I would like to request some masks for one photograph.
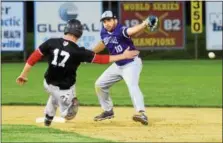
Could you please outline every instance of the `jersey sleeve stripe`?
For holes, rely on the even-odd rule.
[[[43,56],[43,54],[38,47],[37,51]]]
[[[104,64],[108,64],[110,60],[110,56],[108,55],[101,55],[95,54],[95,60],[94,58],[93,63]]]
[[[92,64],[94,62],[96,55],[95,53],[94,56],[91,62]]]
[[[122,32],[123,36],[127,38],[130,38],[127,33],[127,29],[129,28],[124,28]]]

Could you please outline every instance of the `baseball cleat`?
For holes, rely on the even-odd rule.
[[[133,120],[136,122],[141,122],[141,124],[146,125],[148,125],[148,120],[147,116],[143,113],[139,113],[141,114],[137,114],[133,116]]]
[[[102,120],[114,118],[114,114],[113,110],[109,110],[111,111],[105,111],[103,112],[99,115],[94,118],[94,121],[102,121]]]
[[[50,126],[54,117],[52,115],[52,117],[47,115],[47,113],[44,120],[44,125],[46,126]]]

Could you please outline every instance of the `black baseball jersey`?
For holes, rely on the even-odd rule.
[[[93,52],[80,47],[78,45],[71,41],[66,40],[62,38],[56,38],[54,39],[52,38],[40,45],[39,49],[40,51],[43,55],[48,57],[48,68],[44,76],[46,80],[47,83],[50,84],[61,87],[59,88],[62,89],[68,89],[73,85],[75,84],[76,80],[76,71],[81,62],[92,62],[93,58],[94,58],[94,54]]]

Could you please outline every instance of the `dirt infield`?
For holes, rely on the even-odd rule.
[[[149,126],[144,126],[138,123],[133,122],[131,118],[134,113],[133,108],[116,107],[114,108],[115,114],[115,118],[110,120],[98,122],[94,122],[93,119],[94,116],[101,112],[100,107],[80,107],[77,117],[73,120],[66,123],[53,123],[51,127],[53,128],[57,128],[62,130],[71,131],[92,137],[108,139],[118,141],[134,142],[138,141],[157,142],[222,142],[222,108],[154,108],[147,108],[147,114],[149,118]],[[28,124],[32,125],[43,126],[43,123],[35,123],[35,118],[43,116],[43,111],[44,107],[29,106],[2,106],[2,124]]]

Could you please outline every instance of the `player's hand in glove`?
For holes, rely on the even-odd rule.
[[[158,24],[158,18],[159,17],[155,16],[151,15],[153,16],[148,16],[144,21],[145,24],[149,27],[151,31],[153,31],[157,28]]]
[[[21,85],[25,84],[28,80],[26,77],[20,76],[16,79],[17,84]]]
[[[137,50],[128,50],[131,48],[129,47],[123,52],[123,56],[124,55],[126,59],[132,59],[139,54],[139,51]]]

